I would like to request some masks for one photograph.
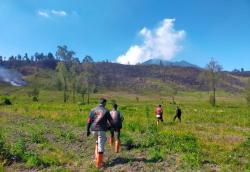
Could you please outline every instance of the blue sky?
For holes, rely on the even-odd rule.
[[[87,55],[91,55],[95,61],[107,60],[120,62],[135,58],[135,63],[140,62],[152,57],[173,60],[185,60],[198,65],[203,66],[213,57],[227,70],[231,70],[235,68],[243,68],[250,70],[250,0],[206,0],[137,0],[0,0],[0,55],[5,56],[27,53],[32,56],[35,52],[50,52],[55,53],[57,45],[66,45],[77,53],[76,55],[81,58]],[[159,35],[158,33],[163,27],[164,33]]]

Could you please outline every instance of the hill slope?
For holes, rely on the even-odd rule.
[[[195,67],[166,66],[154,65],[124,65],[115,63],[103,62],[97,62],[93,63],[93,67],[96,74],[94,78],[97,88],[107,90],[122,90],[131,91],[137,93],[154,93],[165,94],[170,91],[172,87],[176,87],[180,90],[188,91],[192,90],[205,91],[209,90],[208,85],[204,82],[199,79],[200,74],[203,72],[203,69]],[[35,64],[23,64],[19,66],[11,67],[21,72],[30,83],[34,80],[33,73],[37,73],[36,75],[39,79],[39,83],[46,86],[53,86],[55,79],[56,72],[54,67],[52,68],[42,66],[34,63]],[[248,75],[240,75],[237,73],[223,72],[224,74],[223,78],[221,78],[218,88],[227,91],[234,92],[238,92],[244,89],[246,78],[248,78]]]
[[[99,77],[100,77],[99,84],[104,86],[108,88],[121,88],[133,90],[153,90],[157,92],[173,84],[181,89],[186,90],[208,90],[207,84],[199,80],[199,77],[203,69],[190,67],[161,66],[157,65],[124,65],[112,63],[95,63],[95,67]],[[241,81],[240,77],[236,77],[228,72],[224,72],[224,77],[220,80],[219,88],[228,91],[239,91],[244,88],[244,82]]]
[[[181,61],[171,62],[171,61],[156,59],[151,59],[143,63],[145,65],[158,65],[169,66],[184,67],[189,67],[200,68],[196,65],[195,65],[183,60]]]

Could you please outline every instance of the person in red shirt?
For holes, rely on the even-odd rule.
[[[158,105],[156,108],[155,113],[156,113],[157,123],[157,126],[161,120],[163,123],[163,110],[161,106],[162,105]]]

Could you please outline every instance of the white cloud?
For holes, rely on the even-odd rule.
[[[38,15],[43,17],[48,18],[49,16],[50,15],[46,12],[44,11],[40,11],[40,9],[37,13]]]
[[[48,18],[52,16],[52,17],[55,16],[63,17],[67,16],[67,13],[65,11],[61,10],[40,10],[36,13],[40,16],[43,17]]]
[[[132,45],[125,54],[121,55],[122,56],[117,57],[116,61],[119,63],[126,64],[135,64],[144,62],[150,59],[157,58],[157,59],[168,60],[172,59],[181,49],[180,41],[181,41],[185,38],[186,32],[183,30],[177,31],[174,29],[174,25],[175,19],[164,19],[157,28],[151,30],[144,27],[139,33],[139,34],[143,39],[143,43],[140,45]]]
[[[51,13],[56,16],[61,16],[62,17],[67,16],[67,13],[65,11],[61,10],[51,10]]]

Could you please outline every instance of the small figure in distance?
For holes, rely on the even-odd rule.
[[[163,123],[163,110],[161,106],[162,105],[158,105],[156,108],[156,112],[155,110],[156,114],[157,122],[157,125],[159,125],[159,122],[162,121]]]
[[[175,119],[178,118],[181,123],[181,117],[182,113],[181,109],[177,106],[176,110],[176,114],[173,119],[174,123],[175,121]]]
[[[105,108],[106,104],[106,99],[102,98],[101,97],[99,106],[91,110],[88,120],[87,125],[87,136],[91,135],[90,134],[90,128],[91,130],[91,131],[96,138],[97,139],[96,143],[95,152],[96,166],[97,168],[101,168],[103,165],[103,157],[105,144],[107,139],[106,136],[106,132],[108,125],[108,121],[110,124],[112,128],[113,126],[113,122],[109,111]]]
[[[122,123],[124,119],[123,115],[117,110],[118,106],[117,104],[113,104],[113,107],[111,111],[110,112],[113,122],[113,127],[110,128],[111,138],[110,136],[109,143],[111,147],[112,147],[114,140],[114,136],[115,138],[115,153],[118,153],[120,148],[121,141],[120,140],[120,131],[122,127]]]

